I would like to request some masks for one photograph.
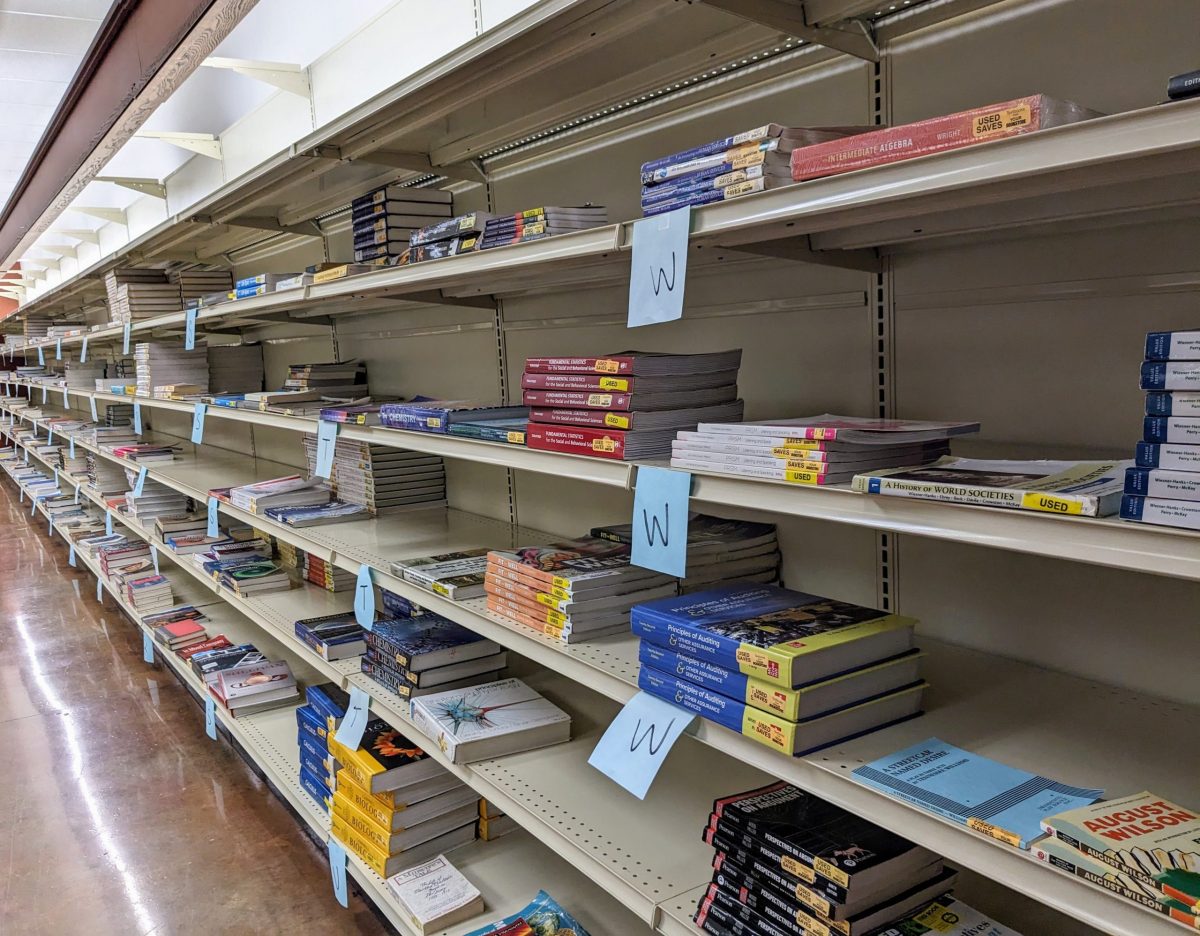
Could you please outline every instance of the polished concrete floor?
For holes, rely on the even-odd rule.
[[[109,936],[196,934],[336,934],[389,932],[362,900],[352,893],[350,910],[341,909],[332,895],[327,862],[286,808],[225,741],[212,742],[205,737],[202,710],[169,671],[143,663],[141,633],[113,607],[96,603],[93,577],[68,566],[62,539],[48,540],[44,522],[29,519],[27,502],[20,510],[12,481],[0,474],[0,935]]]

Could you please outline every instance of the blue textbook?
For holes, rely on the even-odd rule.
[[[1030,842],[1043,834],[1039,824],[1045,817],[1096,802],[1104,791],[1073,787],[987,759],[933,738],[855,769],[853,775],[859,782],[953,820],[1016,847],[1027,849]]]

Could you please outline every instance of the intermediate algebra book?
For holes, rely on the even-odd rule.
[[[417,728],[436,743],[453,763],[464,763],[516,753],[563,742],[570,738],[570,716],[518,679],[508,679],[463,689],[458,689],[412,699],[410,713]]]
[[[853,770],[853,776],[860,783],[928,810],[1021,849],[1028,849],[1031,842],[1043,833],[1039,825],[1046,817],[1095,802],[1104,792],[1100,790],[1074,787],[1002,764],[933,738]]]

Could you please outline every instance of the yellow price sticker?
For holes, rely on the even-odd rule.
[[[972,122],[972,134],[976,139],[999,133],[1010,131],[1017,128],[1030,126],[1032,119],[1031,107],[1027,104],[1023,104],[987,113],[975,117]]]
[[[1057,497],[1048,493],[1028,492],[1022,496],[1022,508],[1068,515],[1081,515],[1083,505],[1079,502]]]
[[[507,434],[507,442],[513,444],[525,444],[525,433],[518,431],[509,431]]]
[[[611,453],[616,451],[617,444],[613,439],[605,438],[593,440],[592,445],[593,450],[599,452],[607,452]]]
[[[587,400],[587,405],[594,407],[607,407],[612,405],[614,397],[610,394],[589,394]]]
[[[622,429],[628,429],[630,425],[630,417],[615,413],[606,413],[604,419],[605,425],[610,427]]]
[[[815,882],[816,876],[812,868],[786,855],[781,857],[780,864],[783,869],[790,874],[810,884]]]
[[[612,390],[624,392],[629,390],[629,380],[626,378],[610,377],[601,377],[598,382],[601,390]]]
[[[597,359],[594,366],[595,372],[614,374],[619,373],[620,365],[618,361],[610,359]]]
[[[1009,831],[980,819],[969,817],[965,823],[969,828],[1017,848],[1021,848],[1021,841],[1020,836]]]

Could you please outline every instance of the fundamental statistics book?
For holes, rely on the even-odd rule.
[[[752,422],[700,425],[701,432],[734,435],[794,439],[799,442],[808,441],[846,442],[861,445],[909,445],[943,440],[952,436],[979,432],[980,424],[976,422],[946,422],[855,417],[827,414]]]
[[[1074,787],[1002,764],[933,738],[853,770],[854,779],[883,793],[904,800],[1018,848],[1026,849],[1041,833],[1040,822],[1049,816],[1097,801],[1104,791]]]
[[[516,753],[566,741],[570,736],[571,717],[518,679],[508,679],[463,689],[458,689],[412,699],[410,713],[416,727],[439,746],[453,763],[465,763]]]
[[[626,351],[599,357],[534,357],[526,359],[525,372],[531,374],[571,374],[632,375],[651,377],[673,376],[713,372],[735,371],[740,367],[742,353],[741,348],[719,352],[692,354],[677,354],[637,351]]]
[[[1042,818],[1041,829],[1076,849],[1147,885],[1162,890],[1168,879],[1177,895],[1193,906],[1200,903],[1200,813],[1147,791],[1063,811]]]
[[[1106,516],[1117,512],[1125,485],[1125,471],[1134,464],[1130,460],[1073,462],[1063,461],[1025,461],[946,458],[927,466],[879,470],[854,475],[852,489],[863,493],[1036,511],[1063,515]]]
[[[914,619],[775,586],[736,583],[705,591],[639,604],[631,610],[632,631],[644,640],[737,672],[789,688],[903,653],[911,649]]]
[[[875,889],[893,877],[907,876],[937,860],[938,855],[858,816],[784,782],[718,799],[714,804],[709,826],[722,828],[742,842],[766,841],[785,855],[784,869],[802,878],[822,877],[833,885],[826,890],[835,898]]]

